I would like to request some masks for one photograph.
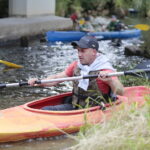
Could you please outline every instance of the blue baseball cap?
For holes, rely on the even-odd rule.
[[[79,41],[73,41],[71,44],[74,48],[78,47],[83,48],[90,48],[94,49],[98,51],[99,47],[99,46],[98,42],[96,38],[92,36],[86,36],[82,37]]]

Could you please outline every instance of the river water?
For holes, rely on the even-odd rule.
[[[30,44],[30,47],[26,48],[22,48],[18,46],[10,47],[0,47],[0,59],[15,63],[24,66],[23,68],[19,69],[10,69],[6,67],[2,64],[0,64],[0,83],[12,83],[22,81],[27,81],[29,78],[36,77],[40,79],[49,75],[57,73],[64,70],[72,61],[77,59],[77,51],[72,48],[71,44],[66,44],[58,43],[54,45],[46,43],[41,43],[37,40]],[[30,101],[45,97],[47,96],[54,95],[64,92],[71,91],[72,87],[71,82],[65,82],[61,83],[59,87],[51,87],[47,88],[31,87],[28,86],[24,87],[15,87],[0,89],[0,109],[4,109],[10,107],[20,105]],[[122,44],[120,47],[116,47],[111,44],[111,41],[99,41],[100,49],[103,53],[105,53],[110,60],[114,66],[118,68],[118,70],[125,70],[133,65],[138,63],[145,59],[145,58],[135,56],[127,57],[124,56],[124,47],[128,45],[140,45],[143,41],[140,39],[132,39],[128,40],[122,40]],[[35,140],[28,140],[15,143],[0,144],[0,149],[2,150],[6,149],[17,150],[52,150],[50,149],[57,150],[61,150],[73,145],[75,141],[63,136],[58,137],[43,139],[40,138]]]

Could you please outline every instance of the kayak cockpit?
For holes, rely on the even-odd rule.
[[[70,93],[66,93],[58,95],[48,97],[38,100],[37,100],[27,103],[27,106],[34,109],[40,109],[45,106],[50,106],[62,104],[66,96],[67,97],[72,95],[71,91]]]
[[[58,105],[63,103],[65,97],[71,96],[73,94],[70,92],[68,93],[64,93],[59,95],[53,96],[52,96],[38,100],[33,101],[25,104],[24,103],[23,108],[29,111],[34,112],[40,113],[51,114],[68,115],[66,114],[70,115],[83,113],[87,111],[93,111],[100,110],[100,106],[96,106],[89,108],[75,110],[65,111],[53,111],[45,110],[41,110],[41,108],[45,106],[49,106]],[[115,103],[115,104],[119,104],[121,101],[119,98]],[[113,104],[106,104],[106,107],[109,107]]]
[[[23,105],[23,108],[27,110],[32,112],[48,114],[59,115],[73,115],[83,113],[89,111],[93,111],[100,110],[100,106],[97,106],[89,108],[75,110],[65,111],[57,111],[41,110],[42,107],[47,106],[52,106],[62,104],[65,98],[72,95],[72,94],[70,91],[69,93],[65,93],[58,95],[48,97],[38,100],[27,103]],[[121,103],[122,102],[132,103],[134,101],[138,102],[143,104],[144,102],[144,98],[145,96],[150,94],[150,89],[148,87],[142,86],[133,87],[127,87],[126,86],[125,91],[123,96],[118,96],[118,99],[114,102],[106,104],[105,105],[106,109],[113,105],[117,105]]]

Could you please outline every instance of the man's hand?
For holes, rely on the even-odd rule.
[[[98,78],[103,81],[107,83],[110,87],[112,91],[114,94],[123,95],[124,91],[124,88],[122,84],[119,80],[118,78],[108,77],[108,74],[111,72],[109,71],[100,71]]]
[[[112,78],[110,77],[108,77],[108,73],[109,75],[110,71],[100,71],[98,77],[100,80],[107,82],[111,82],[112,80]]]
[[[31,86],[36,86],[39,85],[34,83],[37,81],[39,80],[37,78],[33,78],[28,80],[28,84]]]

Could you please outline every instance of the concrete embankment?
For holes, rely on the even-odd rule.
[[[66,18],[55,16],[40,16],[40,17],[22,18],[8,18],[0,19],[0,41],[1,43],[5,41],[7,41],[19,39],[22,37],[26,37],[33,36],[31,37],[38,35],[43,34],[48,31],[51,30],[64,30],[71,29],[72,25],[72,22],[70,18]]]

